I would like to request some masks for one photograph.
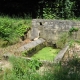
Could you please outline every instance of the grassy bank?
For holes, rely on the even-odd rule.
[[[11,70],[7,69],[5,71],[3,75],[2,74],[3,78],[1,79],[0,80],[80,80],[80,67],[79,69],[80,63],[80,59],[78,58],[74,58],[66,62],[63,62],[67,64],[60,65],[62,64],[58,64],[54,66],[52,66],[52,68],[46,71],[38,73],[37,70],[36,66],[37,68],[39,66],[40,68],[39,62],[36,60],[35,60],[28,62],[27,60],[19,58],[15,58],[13,56],[10,60],[10,61],[13,66]]]
[[[30,29],[31,25],[31,19],[28,19],[24,18],[26,19],[20,18],[14,18],[16,17],[12,18],[11,18],[7,16],[0,16],[0,46],[4,45],[2,46],[4,46],[8,44],[10,45],[11,44],[17,43],[19,41],[20,37],[24,35],[24,31],[25,33],[29,27]]]

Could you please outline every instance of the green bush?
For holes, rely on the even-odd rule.
[[[73,27],[71,29],[70,27],[69,34],[71,37],[72,35],[73,32],[77,32],[79,29],[80,28]]]
[[[29,28],[31,23],[29,22],[32,20],[22,19],[17,18],[19,19],[15,18],[5,17],[0,17],[0,38],[5,39],[3,40],[8,42],[5,44],[13,44],[19,41],[19,38],[24,35],[24,32],[26,32],[28,28]]]
[[[80,66],[79,68],[80,64],[80,58],[79,58],[75,56],[76,57],[74,57],[71,59],[68,60],[70,61],[62,62],[53,66],[52,67],[52,68],[47,71],[42,72],[38,73],[35,69],[34,71],[34,66],[35,68],[38,64],[39,66],[38,60],[36,63],[36,60],[32,61],[31,62],[21,58],[17,58],[13,57],[10,58],[10,62],[12,63],[13,67],[11,71],[7,70],[6,71],[4,74],[3,78],[4,76],[4,79],[2,80],[80,80]]]
[[[37,69],[39,69],[40,65],[41,66],[43,65],[37,60],[27,60],[23,58],[10,57],[9,61],[10,61],[13,66],[11,71],[5,71],[4,78],[4,80],[30,80],[30,78],[32,78],[32,75],[34,79],[35,75],[34,77],[35,74]]]
[[[55,68],[54,74],[55,80],[80,80],[80,67],[79,69],[80,63],[80,58],[79,58],[75,56],[75,58],[74,56],[71,60],[70,58],[69,60],[64,62],[63,65],[60,65]]]
[[[43,8],[43,18],[46,19],[53,19],[57,16],[56,15],[52,13],[51,8],[50,8],[46,7],[48,8]]]

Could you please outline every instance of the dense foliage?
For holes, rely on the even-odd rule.
[[[3,17],[0,17],[0,40],[3,39],[6,43],[7,44],[13,44],[17,42],[18,40],[19,42],[20,37],[24,35],[24,31],[25,33],[30,26],[30,20],[25,20],[27,19],[22,20],[24,19],[21,19],[17,18],[19,19],[15,18]]]
[[[36,71],[36,66],[37,66],[41,67],[39,66],[40,62],[36,60],[30,61],[29,60],[29,64],[27,60],[21,58],[17,58],[13,57],[11,59],[10,57],[10,62],[11,62],[13,66],[11,70],[7,69],[5,71],[3,76],[3,80],[80,80],[80,67],[79,69],[80,63],[80,58],[74,57],[75,58],[68,60],[70,61],[63,62],[61,66],[61,64],[58,64],[54,66],[52,66],[52,68],[46,71],[41,71],[40,73],[37,69]],[[33,67],[31,67],[32,64]]]
[[[64,19],[80,17],[80,7],[79,9],[80,5],[79,6],[80,2],[79,0],[53,0],[55,1],[51,0],[36,0],[38,1],[34,0],[35,1],[31,0],[27,0],[29,1],[23,0],[15,0],[17,1],[11,0],[1,0],[0,5],[0,13],[12,15],[15,15],[20,16],[18,15],[22,16],[27,15],[32,17],[33,18],[52,18],[50,19],[55,18],[62,18]]]
[[[29,79],[34,80],[35,80],[36,76],[36,70],[38,70],[42,65],[42,63],[37,60],[27,60],[23,58],[21,58],[11,57],[9,60],[13,66],[12,65],[12,70],[9,70],[9,73],[6,69],[4,76],[4,80],[31,80]],[[32,76],[32,77],[31,78],[31,76]]]

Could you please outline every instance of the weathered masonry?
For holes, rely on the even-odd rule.
[[[80,28],[80,21],[70,20],[57,20],[43,19],[33,19],[32,22],[32,27],[30,31],[27,33],[29,34],[27,34],[29,39],[34,40],[38,38],[42,38],[46,40],[48,42],[50,42],[54,44],[54,42],[55,44],[61,34],[65,32],[68,32],[69,31],[71,27],[76,27]],[[80,33],[80,29],[77,33],[77,37],[75,38],[80,39],[80,35],[79,37],[80,34],[79,31]]]

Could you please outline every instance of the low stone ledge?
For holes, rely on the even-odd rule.
[[[66,45],[58,54],[55,58],[54,61],[54,63],[59,63],[62,59],[69,48],[69,45]]]
[[[30,50],[28,49],[33,48],[40,44],[44,43],[46,41],[44,39],[40,38],[36,40],[24,45],[17,50],[19,51],[21,51]]]
[[[20,55],[21,57],[21,55],[25,55],[27,57],[31,57],[31,56],[35,54],[33,53],[35,53],[44,47],[45,47],[45,43],[46,41],[44,39],[40,38],[39,39],[32,41],[31,42],[24,45],[17,49],[14,54],[16,55]],[[22,53],[23,54],[21,54],[21,53]]]

